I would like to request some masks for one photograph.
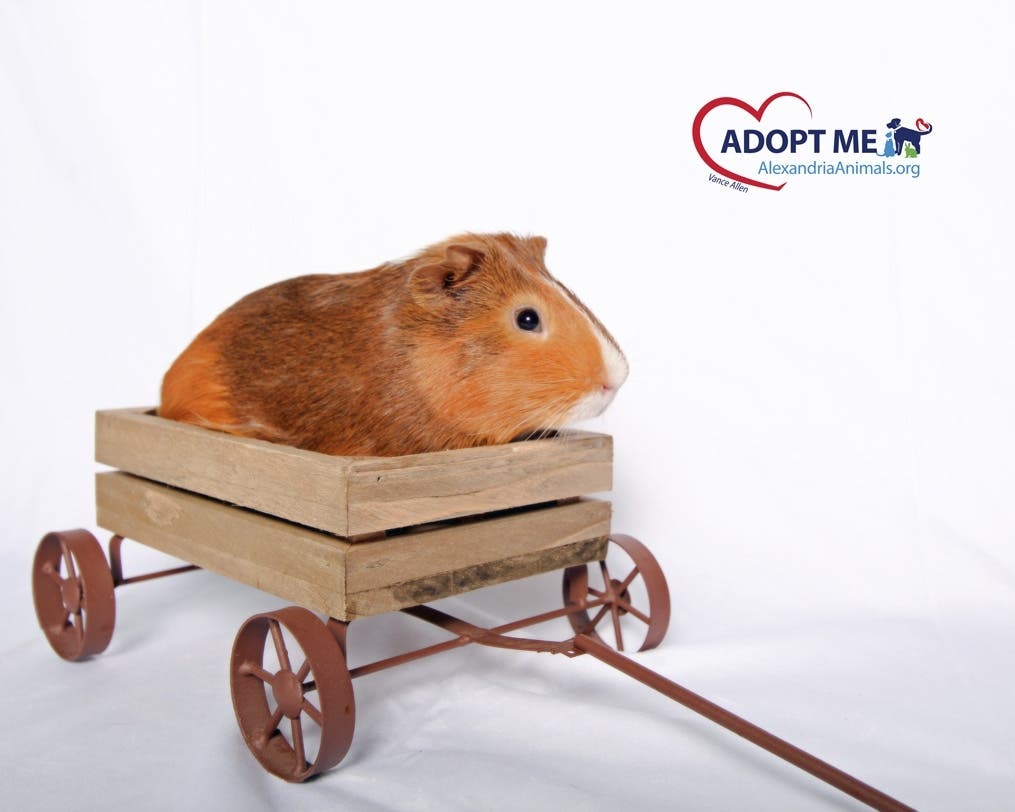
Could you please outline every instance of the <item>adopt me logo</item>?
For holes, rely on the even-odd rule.
[[[917,117],[911,127],[899,116],[879,116],[854,127],[819,126],[810,103],[798,93],[784,91],[773,94],[756,107],[739,98],[723,97],[711,100],[698,111],[692,126],[694,144],[700,157],[710,170],[708,180],[720,187],[746,193],[752,188],[778,191],[795,179],[860,177],[885,179],[919,179],[923,154],[921,140],[933,132],[933,126]]]

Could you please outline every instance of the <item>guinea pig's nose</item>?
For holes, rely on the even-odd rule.
[[[611,344],[606,344],[603,354],[605,376],[602,385],[602,389],[607,392],[614,392],[620,388],[627,378],[629,371],[628,363],[622,353]]]

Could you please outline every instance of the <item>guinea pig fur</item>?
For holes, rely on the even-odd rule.
[[[545,238],[500,234],[467,234],[433,245],[409,259],[350,274],[300,276],[251,293],[227,309],[194,339],[164,375],[159,415],[226,432],[338,455],[397,455],[500,443],[598,415],[609,405],[628,373],[627,363],[613,338],[593,314],[544,268]]]

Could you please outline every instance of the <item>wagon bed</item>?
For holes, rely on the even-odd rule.
[[[581,432],[499,446],[388,458],[337,457],[213,431],[160,418],[147,408],[98,412],[96,418],[96,460],[119,470],[96,474],[97,525],[109,531],[343,621],[405,608],[485,586],[602,559],[610,531],[610,503],[582,496],[612,488],[612,442],[610,436]]]

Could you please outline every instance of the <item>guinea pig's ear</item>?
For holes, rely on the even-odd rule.
[[[530,245],[533,252],[542,262],[545,257],[545,252],[547,245],[547,238],[540,236],[528,237],[526,241]]]
[[[447,247],[444,264],[452,268],[453,279],[445,279],[445,288],[460,284],[478,269],[485,258],[485,253],[479,248],[463,244],[452,244]]]
[[[485,253],[480,248],[463,244],[452,244],[446,247],[443,261],[437,264],[428,264],[417,268],[412,275],[412,288],[417,294],[425,296],[441,293],[453,295],[472,279],[485,258]]]

